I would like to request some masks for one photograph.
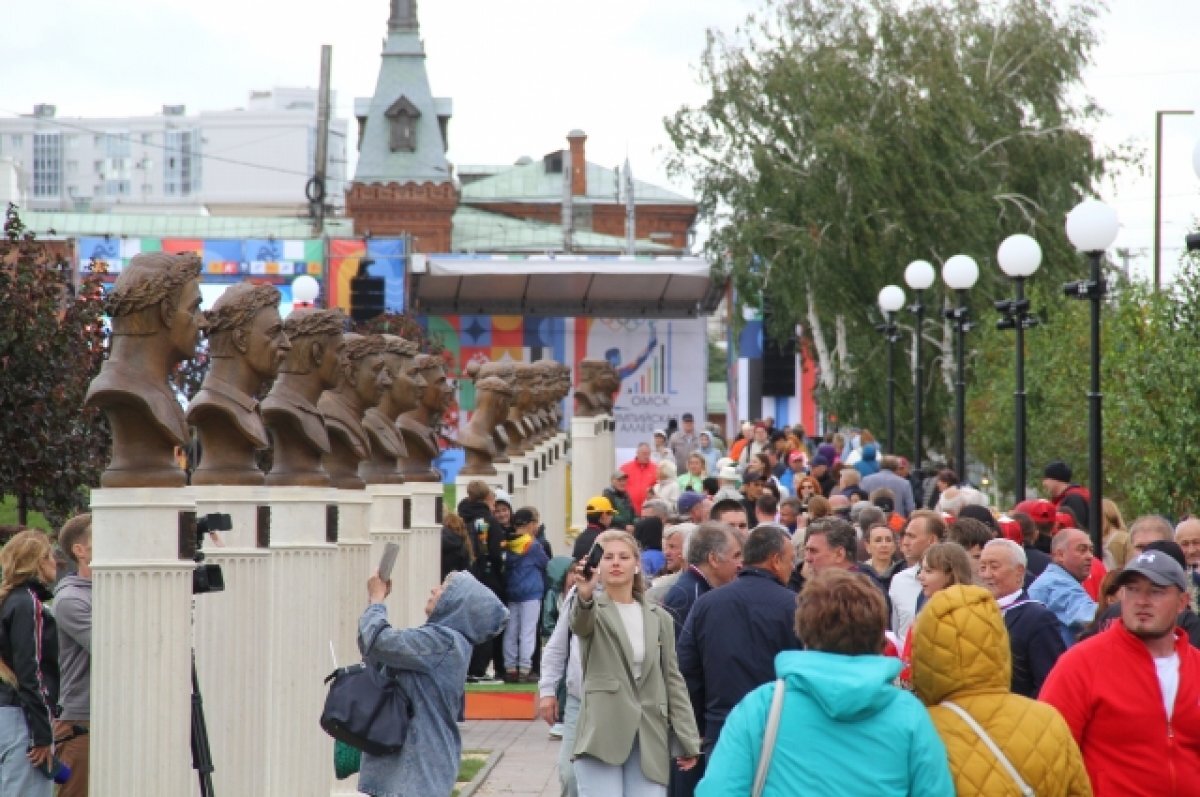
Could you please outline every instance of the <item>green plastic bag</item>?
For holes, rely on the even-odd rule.
[[[339,740],[335,740],[334,755],[335,775],[338,780],[343,780],[359,772],[361,764],[361,751]]]

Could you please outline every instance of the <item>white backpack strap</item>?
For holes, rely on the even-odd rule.
[[[951,710],[961,718],[975,733],[984,743],[1016,784],[1023,797],[1036,797],[1036,793],[1022,778],[1017,770],[979,723],[963,708],[951,701],[942,701],[940,705]]]
[[[764,733],[763,745],[759,756],[753,788],[752,797],[761,797],[765,784],[772,759],[780,722],[786,687],[783,679],[776,679],[769,715]]]

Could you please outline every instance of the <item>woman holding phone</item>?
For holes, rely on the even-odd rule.
[[[675,759],[680,768],[687,771],[697,764],[700,743],[686,686],[676,662],[673,624],[665,609],[645,602],[637,541],[625,531],[608,530],[596,538],[600,556],[593,569],[591,555],[577,564],[577,593],[570,612],[570,627],[581,643],[583,696],[573,754],[579,797],[663,797],[666,793],[672,751],[668,736],[673,733],[681,750]],[[597,582],[603,585],[604,592],[596,593]]]

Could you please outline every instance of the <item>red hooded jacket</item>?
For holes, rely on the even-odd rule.
[[[1054,706],[1062,714],[1082,752],[1095,797],[1200,797],[1200,649],[1192,648],[1184,631],[1175,629],[1175,649],[1180,661],[1179,686],[1171,719],[1166,716],[1154,661],[1144,643],[1128,631],[1122,622],[1114,622],[1108,629],[1076,645],[1060,657],[1044,684],[1038,699]]]

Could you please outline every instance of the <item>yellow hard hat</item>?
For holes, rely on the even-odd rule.
[[[611,513],[615,512],[613,505],[607,497],[603,496],[597,496],[592,498],[587,502],[586,509],[586,514],[599,513]]]

